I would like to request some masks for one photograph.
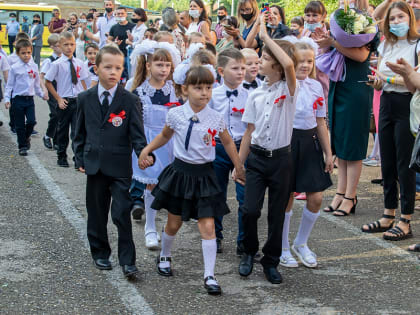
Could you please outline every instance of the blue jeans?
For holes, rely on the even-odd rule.
[[[138,204],[144,206],[144,202],[142,196],[143,198],[144,190],[146,189],[146,185],[134,179],[132,179],[130,190],[130,195],[132,199],[134,204]]]
[[[33,97],[29,96],[17,96],[13,98],[12,106],[11,108],[14,116],[14,120],[18,143],[18,148],[28,148],[29,143],[28,142],[29,137],[30,137],[34,127],[36,125],[35,114],[35,106],[34,102]]]
[[[233,164],[220,141],[216,141],[216,158],[213,164],[216,175],[220,186],[224,195],[225,201],[227,197],[227,189],[229,178],[230,173],[234,168]],[[236,198],[239,204],[238,213],[238,229],[237,244],[239,245],[242,241],[244,237],[244,232],[242,220],[243,213],[242,212],[241,207],[244,201],[244,187],[238,183],[234,183],[236,184]],[[223,239],[223,224],[222,226],[223,217],[214,217],[215,225],[216,237],[219,239]],[[240,143],[237,143],[237,148],[239,152]]]
[[[416,173],[416,192],[420,192],[420,173]]]

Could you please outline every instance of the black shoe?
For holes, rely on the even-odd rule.
[[[217,253],[221,253],[223,252],[222,239],[217,238],[216,240],[217,248]]]
[[[112,265],[110,261],[107,259],[97,259],[95,260],[94,261],[95,267],[101,270],[110,270],[112,269]]]
[[[142,216],[145,212],[144,205],[137,203],[136,203],[132,206],[131,211],[131,212],[133,219],[133,220],[140,221],[141,221],[142,217]]]
[[[43,139],[43,143],[46,148],[50,150],[54,149],[53,148],[52,141],[51,143],[51,138],[50,138],[46,136],[44,136]]]
[[[11,128],[11,132],[14,134],[16,134],[16,129],[15,128]]]
[[[212,280],[217,281],[213,276],[209,276],[204,279],[204,287],[207,291],[208,294],[213,295],[220,295],[222,292],[221,287],[217,284],[212,284],[208,285],[207,282],[208,280]]]
[[[19,149],[19,155],[22,156],[26,156],[28,155],[27,152],[28,149],[26,147],[22,147],[24,148]]]
[[[32,135],[37,135],[38,133],[39,132],[34,129],[31,134]]]
[[[122,267],[122,271],[125,277],[130,279],[134,277],[135,275],[139,273],[139,271],[135,265],[123,265]]]
[[[58,144],[54,144],[53,147],[53,149],[57,151],[59,148]]]
[[[266,278],[270,283],[274,284],[278,284],[282,283],[282,277],[275,267],[264,267],[264,273]]]
[[[0,127],[4,124],[2,123],[4,122],[0,121]]]
[[[57,165],[61,167],[65,167],[68,168],[69,166],[69,162],[68,164],[67,158],[63,157],[65,158],[58,158],[57,163]]]
[[[242,256],[239,266],[239,274],[242,276],[246,277],[250,275],[252,273],[254,260],[254,257],[255,256],[244,253]]]
[[[157,271],[159,275],[167,277],[172,276],[173,276],[172,270],[171,267],[165,268],[161,268],[160,269],[159,264],[162,260],[162,262],[167,261],[171,263],[171,257],[162,257],[159,255],[156,260]]]

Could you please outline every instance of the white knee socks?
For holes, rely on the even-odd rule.
[[[282,239],[282,257],[284,253],[285,254],[287,255],[286,251],[283,249],[289,249],[289,233],[290,221],[293,214],[293,213],[292,209],[290,212],[286,212],[283,226]],[[288,251],[289,253],[290,255],[290,251]]]
[[[160,255],[162,257],[171,257],[171,250],[175,236],[172,236],[168,235],[164,232],[162,232],[161,252]],[[166,268],[170,267],[170,262],[164,261],[165,262],[160,262],[159,265],[160,268]]]
[[[146,215],[145,230],[145,235],[146,235],[152,232],[156,232],[155,218],[156,216],[157,211],[156,210],[151,208],[151,205],[154,199],[154,196],[152,195],[150,190],[146,189],[144,194],[145,210]]]
[[[204,265],[204,278],[208,277],[209,276],[213,276],[214,278],[214,271],[216,258],[217,248],[216,239],[211,239],[213,240],[202,240],[202,246]],[[213,283],[212,280],[208,280],[206,284],[218,284],[215,282]]]
[[[309,211],[305,204],[304,209],[302,215],[301,221],[297,235],[294,241],[295,246],[296,245],[302,245],[307,243],[310,234],[316,221],[319,216],[319,211],[316,213]]]

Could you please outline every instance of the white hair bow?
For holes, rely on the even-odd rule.
[[[175,68],[173,75],[173,80],[176,84],[183,85],[186,79],[186,75],[191,66],[191,65],[188,60],[186,60]],[[215,80],[216,78],[216,72],[213,66],[209,64],[206,64],[202,66],[205,67],[210,70],[214,77]]]
[[[285,40],[290,42],[294,44],[299,43],[305,43],[311,46],[315,53],[316,56],[319,47],[312,38],[308,37],[303,37],[299,39],[298,38],[294,36],[288,35],[289,36],[282,37],[281,40]]]

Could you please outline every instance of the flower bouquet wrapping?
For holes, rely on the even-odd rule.
[[[378,30],[376,24],[371,17],[364,13],[358,12],[353,9],[344,8],[346,9],[339,9],[332,14],[330,20],[330,32],[335,39],[341,46],[349,48],[354,47],[361,47],[373,40]],[[345,77],[345,67],[344,56],[335,49],[324,54],[320,55],[316,58],[316,64],[319,70],[329,75],[330,80],[337,82],[338,81],[344,81]]]

